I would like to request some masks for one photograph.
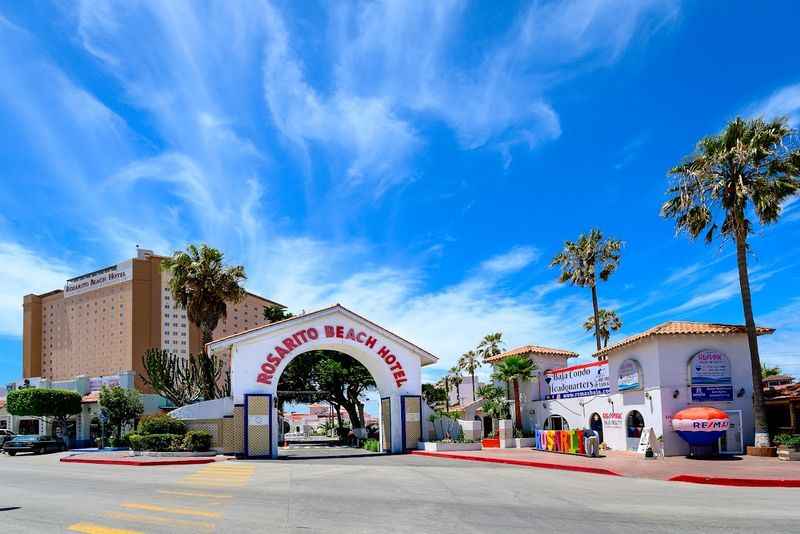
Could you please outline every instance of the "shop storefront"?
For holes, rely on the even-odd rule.
[[[548,430],[593,429],[609,449],[638,451],[642,437],[654,433],[666,455],[682,455],[688,452],[688,445],[673,429],[671,417],[688,406],[708,406],[724,411],[731,422],[717,445],[722,453],[742,453],[746,445],[753,443],[752,384],[748,344],[743,326],[670,322],[626,339],[595,354],[597,361],[569,366],[566,351],[536,347],[527,354],[539,367],[538,380],[523,384],[523,425],[527,430],[541,429]],[[771,334],[772,329],[760,328],[759,334]]]

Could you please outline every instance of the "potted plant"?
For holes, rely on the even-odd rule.
[[[778,456],[780,460],[800,461],[800,435],[780,434],[774,438],[775,443],[779,445],[778,450]]]
[[[514,432],[514,440],[516,448],[532,448],[534,443],[534,434],[530,431],[515,429]]]

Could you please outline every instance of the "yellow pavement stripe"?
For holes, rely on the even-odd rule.
[[[208,493],[196,492],[177,491],[167,490],[158,490],[157,493],[169,495],[183,496],[190,497],[211,498],[215,498],[228,499],[234,497],[231,495],[220,495]]]
[[[218,488],[222,489],[227,488],[238,488],[247,486],[243,483],[224,483],[204,481],[180,481],[176,483],[182,486],[193,486],[207,488]]]
[[[195,529],[199,529],[214,530],[215,524],[206,522],[157,516],[119,512],[106,512],[106,516],[113,519],[134,522],[138,522],[150,524],[167,525],[171,525],[187,527],[191,527]]]
[[[92,523],[83,522],[69,525],[68,530],[85,534],[144,534],[140,531],[130,530],[112,528]]]
[[[124,508],[142,510],[155,512],[170,513],[180,515],[185,515],[202,517],[217,518],[221,517],[222,513],[190,508],[181,508],[165,507],[143,503],[123,503],[120,505]]]

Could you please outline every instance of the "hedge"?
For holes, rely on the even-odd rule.
[[[212,438],[211,434],[206,431],[190,431],[186,435],[167,433],[142,435],[140,434],[129,434],[128,439],[132,450],[137,451],[178,452],[182,451],[203,452],[210,450],[211,446]]]
[[[11,391],[7,396],[7,413],[18,416],[63,417],[68,417],[81,412],[81,395],[74,391],[52,388],[24,388]]]
[[[142,417],[137,428],[137,434],[141,435],[160,434],[171,434],[182,435],[186,434],[186,427],[184,422],[167,415],[154,415]]]

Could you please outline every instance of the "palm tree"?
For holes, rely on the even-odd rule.
[[[487,363],[487,359],[502,353],[503,346],[502,333],[500,332],[485,335],[477,347],[477,351],[482,359],[483,363]]]
[[[221,318],[227,315],[227,302],[240,302],[247,295],[241,284],[246,277],[243,266],[224,267],[223,262],[223,253],[204,244],[199,247],[190,244],[185,251],[176,251],[173,256],[162,260],[162,267],[170,271],[171,277],[169,284],[173,300],[185,309],[189,320],[200,328],[203,346],[212,341],[213,331]]]
[[[472,382],[473,403],[476,399],[476,395],[475,372],[481,365],[478,354],[475,351],[471,350],[462,355],[458,363],[459,367],[470,374]]]
[[[460,390],[460,386],[463,381],[461,374],[461,369],[457,364],[450,369],[450,373],[449,380],[451,384],[455,387],[457,402],[459,406],[461,405]]]
[[[495,379],[513,383],[514,398],[515,406],[515,428],[522,431],[522,421],[520,391],[520,383],[524,381],[530,381],[533,377],[537,367],[534,361],[524,356],[513,355],[505,358],[495,365],[493,376]]]
[[[753,213],[761,226],[777,222],[784,202],[800,190],[800,151],[796,139],[796,131],[790,128],[785,117],[773,120],[735,118],[720,134],[706,137],[699,141],[695,153],[669,172],[676,180],[667,192],[670,197],[661,208],[662,216],[675,219],[677,232],[686,231],[692,239],[703,234],[707,243],[711,242],[718,230],[723,239],[732,239],[735,243],[742,304],[751,359],[756,446],[769,446],[769,438],[760,373],[761,367],[753,312],[747,263],[748,237],[754,229]]]
[[[601,281],[606,281],[617,268],[621,255],[622,242],[611,238],[604,238],[602,233],[596,229],[591,229],[588,234],[581,234],[576,241],[566,241],[563,250],[552,259],[550,267],[560,266],[561,272],[559,279],[560,283],[570,282],[573,286],[590,287],[592,297],[594,324],[599,326],[599,307],[596,287],[598,275]],[[597,351],[601,350],[601,336],[599,328],[595,325],[595,334]]]
[[[603,348],[607,347],[611,332],[619,330],[622,326],[622,322],[616,312],[612,310],[601,309],[598,310],[599,326],[600,335],[603,342]],[[587,318],[582,327],[587,331],[595,330],[595,318],[593,314]]]
[[[437,384],[436,382],[437,387],[443,388],[445,395],[445,401],[446,409],[445,411],[449,413],[449,383],[450,377],[446,372]]]

